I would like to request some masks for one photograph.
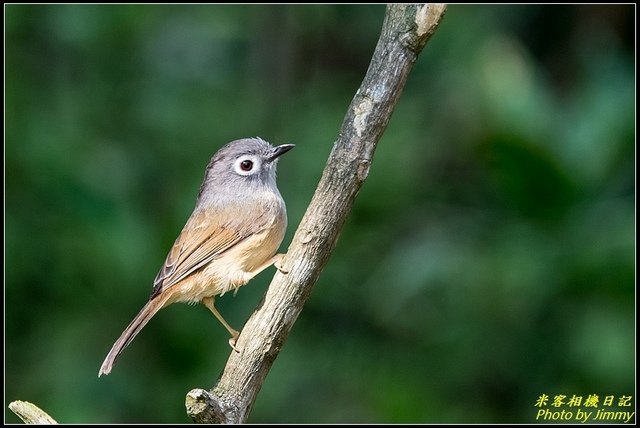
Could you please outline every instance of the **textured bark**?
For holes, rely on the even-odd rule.
[[[360,188],[368,174],[376,146],[388,123],[409,74],[419,54],[440,23],[446,8],[444,4],[397,4],[387,6],[381,34],[366,75],[351,103],[313,198],[296,232],[283,263],[286,274],[277,272],[268,289],[262,302],[244,326],[236,345],[239,352],[231,352],[225,368],[215,387],[210,391],[195,388],[187,396],[187,412],[197,423],[245,423],[264,380],[330,256]]]
[[[29,402],[21,401],[14,401],[9,404],[9,409],[22,419],[25,424],[36,424],[40,425],[49,424],[58,424],[55,420],[45,412],[35,405]]]

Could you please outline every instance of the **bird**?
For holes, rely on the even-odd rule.
[[[273,146],[260,137],[237,139],[224,145],[212,157],[206,168],[193,211],[169,252],[153,283],[153,290],[148,301],[112,346],[98,372],[98,377],[109,374],[117,358],[155,314],[161,309],[177,302],[193,304],[201,302],[210,310],[231,335],[229,342],[234,350],[239,333],[230,326],[214,306],[215,297],[242,286],[259,273],[273,264],[282,272],[286,273],[281,264],[284,254],[276,253],[286,233],[287,221],[286,205],[276,185],[276,171],[279,157],[293,148],[293,144]]]

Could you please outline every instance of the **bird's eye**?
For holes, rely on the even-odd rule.
[[[261,161],[259,157],[255,155],[247,155],[245,154],[236,159],[233,165],[233,169],[236,174],[247,177],[256,174],[260,169],[261,165]]]

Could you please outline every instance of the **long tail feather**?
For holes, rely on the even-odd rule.
[[[114,344],[105,359],[99,371],[98,376],[107,375],[111,372],[113,366],[117,358],[148,322],[164,305],[168,296],[164,297],[158,296],[147,303],[124,331]]]

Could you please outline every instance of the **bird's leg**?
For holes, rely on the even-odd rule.
[[[240,285],[243,285],[251,279],[270,266],[273,265],[283,274],[287,274],[290,272],[282,266],[282,261],[286,254],[279,253],[275,255],[269,259],[261,265],[249,272],[246,272],[243,281]]]
[[[275,255],[258,267],[249,273],[245,273],[246,276],[242,279],[243,281],[236,287],[236,291],[238,290],[239,286],[245,284],[249,280],[273,264],[278,270],[284,274],[289,273],[284,268],[281,263],[285,255],[280,253]],[[204,297],[202,302],[213,314],[228,331],[231,335],[229,342],[230,346],[237,352],[240,352],[235,348],[236,341],[239,335],[239,332],[232,328],[226,321],[215,307],[214,304],[214,297]]]
[[[235,348],[236,341],[239,335],[239,332],[232,328],[226,321],[215,307],[214,304],[214,297],[206,297],[202,299],[202,302],[213,314],[228,331],[231,335],[229,342],[230,346],[237,352],[240,352]]]

